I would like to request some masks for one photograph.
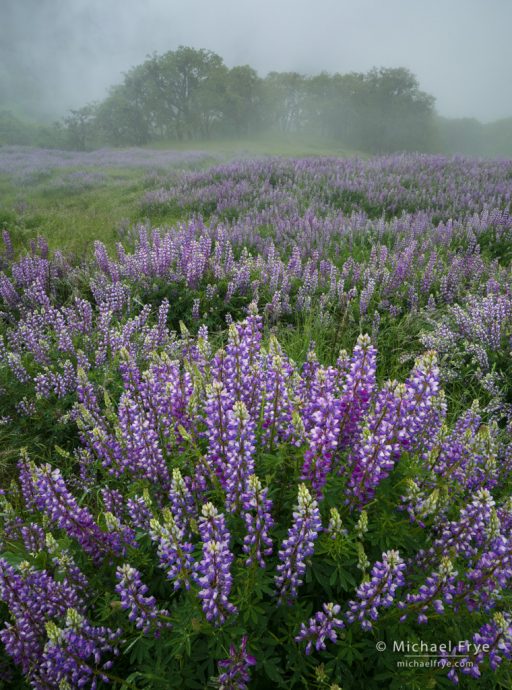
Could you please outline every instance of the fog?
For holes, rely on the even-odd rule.
[[[512,4],[511,0],[296,0],[261,0],[254,2],[243,0],[0,0],[0,109],[6,107],[22,113],[50,118],[63,115],[67,110],[104,97],[110,85],[121,82],[123,73],[155,51],[162,53],[182,45],[209,49],[218,53],[229,67],[248,63],[263,76],[270,71],[297,71],[302,73],[366,71],[374,66],[406,67],[416,75],[423,90],[435,96],[437,113],[450,117],[475,117],[485,122],[512,115],[512,42],[509,35],[512,24]]]

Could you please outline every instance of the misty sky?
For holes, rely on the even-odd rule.
[[[176,49],[180,45],[211,49],[221,55],[228,66],[250,64],[263,76],[269,71],[298,71],[302,73],[365,71],[374,66],[405,66],[417,75],[422,88],[436,97],[436,108],[441,115],[475,117],[487,121],[512,115],[512,39],[512,0],[273,0],[29,0],[0,0],[0,71],[16,82],[16,96],[26,103],[33,101],[35,92],[42,112],[59,115],[69,109],[103,97],[109,86],[122,80],[122,73],[142,61],[150,53]],[[0,93],[0,108],[7,97]]]

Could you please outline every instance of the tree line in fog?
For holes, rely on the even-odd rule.
[[[212,51],[182,47],[161,55],[154,54],[125,74],[123,82],[112,87],[105,100],[71,111],[63,121],[51,127],[35,127],[26,124],[7,111],[0,113],[0,143],[33,143],[85,150],[107,145],[114,146],[143,145],[159,141],[187,141],[223,138],[245,139],[268,135],[299,136],[336,143],[346,148],[371,153],[382,153],[400,150],[458,152],[476,155],[512,155],[512,118],[487,125],[471,119],[457,120],[439,117],[435,112],[435,98],[421,90],[417,78],[407,68],[375,68],[365,73],[303,75],[295,72],[272,72],[262,79],[252,67],[245,65],[228,68],[221,57]]]

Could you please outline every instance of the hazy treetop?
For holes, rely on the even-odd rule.
[[[103,98],[109,86],[120,81],[123,73],[150,53],[170,51],[181,45],[211,49],[223,57],[228,66],[249,63],[263,75],[272,70],[306,73],[364,71],[374,66],[405,66],[417,75],[422,88],[436,97],[438,112],[451,117],[476,117],[486,121],[512,115],[512,42],[509,35],[512,24],[512,1],[506,0],[315,0],[182,0],[0,0],[0,85],[4,84],[0,105],[19,103],[23,109],[56,115],[94,99]]]

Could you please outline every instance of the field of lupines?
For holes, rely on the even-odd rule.
[[[2,531],[0,537],[1,680],[6,688],[67,689],[82,688],[375,688],[512,687],[512,265],[512,163],[411,155],[360,160],[327,158],[246,160],[203,169],[147,171],[136,202],[141,221],[119,232],[117,243],[99,237],[84,258],[48,248],[46,240],[6,226],[0,258],[0,451]],[[92,170],[71,172],[50,184],[77,194],[103,184],[101,162]]]

